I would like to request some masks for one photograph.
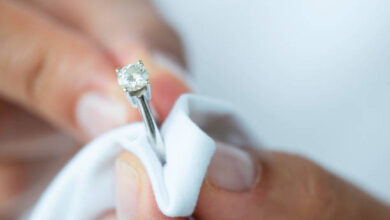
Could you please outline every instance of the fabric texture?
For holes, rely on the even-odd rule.
[[[156,201],[161,212],[170,217],[185,216],[190,216],[194,210],[202,183],[212,156],[215,150],[214,138],[238,146],[244,146],[249,147],[257,145],[253,135],[249,135],[243,123],[231,106],[218,101],[194,95],[187,94],[180,97],[162,126],[161,130],[166,150],[166,163],[162,166],[157,156],[148,143],[143,123],[134,123],[111,131],[97,138],[83,148],[63,169],[51,183],[29,215],[28,219],[36,220],[57,219],[95,219],[106,211],[115,208],[114,199],[114,164],[116,156],[124,150],[134,153],[140,160],[144,166],[149,176]]]

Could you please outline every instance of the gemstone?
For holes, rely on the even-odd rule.
[[[117,69],[118,82],[121,87],[126,91],[128,91],[132,92],[137,91],[143,88],[149,84],[149,76],[148,72],[141,61],[139,61],[135,64],[131,64],[127,65],[120,69]]]

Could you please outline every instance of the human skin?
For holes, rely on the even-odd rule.
[[[373,219],[381,220],[390,219],[390,210],[389,206],[379,201],[350,183],[330,173],[306,158],[291,154],[264,150],[258,151],[253,150],[249,151],[245,150],[240,153],[247,153],[254,165],[255,173],[250,184],[238,181],[244,176],[236,173],[250,168],[246,165],[240,165],[234,156],[227,157],[217,151],[213,158],[201,190],[196,209],[193,215],[197,220],[234,220],[238,219],[253,220],[265,219],[270,220],[293,219],[300,220],[328,220],[341,219],[345,220],[352,219],[356,220]],[[101,218],[106,219],[147,219],[166,220],[171,219],[161,214],[157,207],[148,177],[140,161],[131,152],[124,152],[117,160],[116,170],[117,174],[117,213],[111,212]],[[229,146],[218,146],[218,148],[229,148]],[[134,208],[134,200],[138,202]],[[230,182],[235,184],[225,184]],[[240,184],[245,186],[243,189]],[[128,190],[132,188],[136,190]]]
[[[140,119],[138,111],[130,106],[116,81],[115,69],[142,59],[149,70],[153,93],[152,102],[162,118],[166,117],[177,96],[190,91],[178,75],[183,74],[185,65],[182,47],[177,34],[160,18],[149,1],[137,0],[121,1],[87,0],[79,1],[59,0],[55,1],[43,0],[1,0],[0,5],[0,177],[0,219],[11,219],[30,206],[56,171],[86,142],[109,129]]]
[[[50,178],[83,143],[112,128],[140,119],[137,110],[130,107],[116,82],[115,69],[142,58],[151,75],[153,102],[161,118],[165,117],[179,95],[190,91],[186,85],[177,75],[186,65],[180,40],[171,28],[162,20],[148,0],[85,0],[81,1],[75,0],[0,0],[0,175],[0,219],[12,219],[29,207]],[[194,215],[200,219],[389,219],[388,207],[350,184],[331,174],[307,159],[293,155],[267,151],[246,153],[228,150],[216,153],[201,191],[198,204]],[[146,173],[138,159],[126,151],[117,158],[117,210],[104,210],[101,219],[167,219],[157,209]],[[42,138],[32,143],[28,137],[47,136],[54,137],[52,141]],[[234,163],[236,156],[247,161]],[[57,135],[58,130],[65,131],[68,135]],[[132,198],[137,198],[136,207]],[[230,149],[224,145],[219,149]]]

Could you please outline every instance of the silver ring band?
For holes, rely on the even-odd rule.
[[[147,72],[142,61],[139,61],[135,64],[130,64],[125,66],[121,69],[117,69],[116,71],[118,78],[118,83],[123,89],[126,95],[126,97],[132,105],[138,109],[141,115],[146,129],[148,140],[153,149],[162,163],[165,163],[165,150],[163,140],[158,127],[154,118],[151,109],[148,103],[151,99],[151,91],[148,72]]]
[[[135,96],[130,93],[132,92],[126,92],[126,96],[129,101],[131,102],[133,106],[137,107],[140,113],[146,129],[148,139],[154,150],[157,154],[159,158],[162,162],[165,162],[165,152],[163,140],[158,127],[156,121],[155,121],[150,108],[148,104],[148,99],[147,95],[143,94],[139,96]],[[146,88],[146,89],[150,91],[150,88]]]

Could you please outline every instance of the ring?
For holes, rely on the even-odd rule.
[[[135,64],[131,64],[127,65],[122,68],[117,68],[116,71],[119,85],[120,85],[125,93],[126,97],[132,105],[133,107],[138,108],[142,117],[147,133],[148,140],[161,161],[163,163],[165,163],[165,152],[163,140],[158,127],[154,118],[152,114],[153,112],[157,117],[157,114],[152,105],[149,107],[148,103],[151,99],[151,91],[149,78],[149,74],[141,60],[140,60]]]

